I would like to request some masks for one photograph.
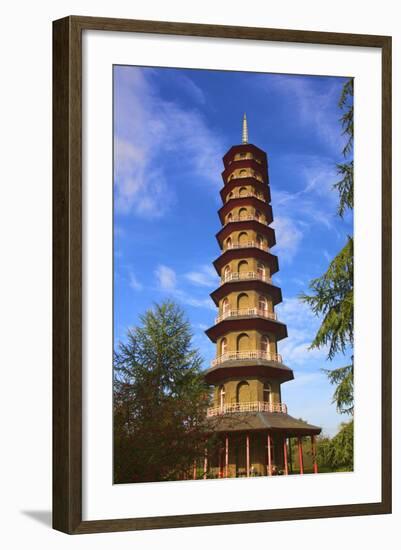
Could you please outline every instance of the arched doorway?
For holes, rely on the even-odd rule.
[[[258,307],[260,315],[266,315],[268,310],[267,301],[265,297],[263,296],[259,296],[258,303]]]
[[[246,208],[241,208],[239,211],[239,219],[242,220],[246,220],[248,217],[248,212]]]
[[[239,234],[238,241],[240,246],[247,246],[248,242],[248,236],[247,232],[242,232]]]
[[[247,333],[242,333],[238,336],[237,341],[237,351],[240,352],[249,351],[250,339]]]
[[[258,263],[257,266],[257,273],[259,278],[263,280],[265,279],[266,275],[266,270],[265,266],[261,263]]]
[[[246,403],[250,402],[250,390],[249,383],[246,381],[242,381],[237,385],[236,392],[236,399],[237,403]]]
[[[231,269],[229,265],[227,265],[224,269],[224,274],[223,278],[224,280],[228,280],[231,273]]]
[[[269,383],[265,383],[263,389],[263,401],[267,403],[271,404],[272,400],[272,393],[271,386]]]
[[[270,344],[269,339],[267,335],[263,335],[261,339],[261,351],[264,353],[269,353],[270,349]]]
[[[237,309],[239,310],[248,309],[249,307],[249,298],[247,294],[246,293],[242,293],[238,295],[237,302]]]
[[[243,260],[239,262],[238,267],[238,271],[241,278],[241,275],[245,275],[249,270],[248,262],[245,260]]]
[[[227,352],[227,340],[228,339],[224,338],[221,340],[221,344],[220,349],[221,355],[225,355]]]

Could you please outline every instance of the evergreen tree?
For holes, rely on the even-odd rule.
[[[349,421],[341,424],[339,432],[331,439],[325,436],[319,437],[317,448],[317,454],[319,466],[324,470],[335,471],[351,471],[353,468],[353,420]]]
[[[190,326],[181,309],[174,303],[168,301],[147,311],[140,319],[141,325],[128,331],[126,343],[120,343],[114,355],[114,474],[116,483],[181,479],[191,471],[195,460],[203,460],[206,434],[204,422],[209,396],[201,372],[201,359],[197,350],[192,348]]]
[[[311,294],[301,294],[301,300],[309,304],[315,314],[324,317],[310,348],[318,348],[329,345],[328,359],[332,359],[339,352],[343,353],[353,345],[353,238],[349,235],[347,241],[342,249],[331,262],[327,270],[322,276],[311,281],[309,286]],[[353,210],[353,160],[352,153],[354,132],[353,123],[353,79],[349,79],[344,85],[339,102],[339,106],[344,112],[340,120],[343,128],[343,134],[348,137],[342,152],[346,162],[337,165],[337,172],[343,178],[333,185],[339,194],[338,214],[342,218],[347,210]],[[335,369],[324,369],[331,383],[336,387],[333,398],[339,412],[353,414],[353,356],[349,365]]]

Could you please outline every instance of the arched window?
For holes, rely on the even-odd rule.
[[[247,177],[247,170],[245,169],[241,169],[239,172],[239,176],[242,177]]]
[[[265,279],[266,274],[266,270],[265,266],[261,263],[258,263],[257,265],[257,269],[258,277],[262,279]]]
[[[247,232],[242,232],[239,234],[238,241],[241,246],[246,246],[248,243],[248,236]]]
[[[247,195],[247,188],[245,187],[241,187],[239,190],[239,196],[242,197]]]
[[[243,220],[247,219],[248,215],[248,212],[246,208],[241,208],[239,211],[239,217],[242,221]]]
[[[219,387],[219,405],[222,409],[225,403],[225,389],[223,385]]]
[[[228,223],[232,221],[232,213],[230,212],[227,217],[226,219],[226,223]]]
[[[224,280],[227,280],[228,279],[231,272],[231,269],[229,265],[227,265],[224,269]]]
[[[226,200],[227,203],[233,196],[233,194],[234,193],[230,192],[227,197]]]
[[[227,340],[228,339],[224,338],[221,341],[221,355],[223,355],[227,353]]]
[[[259,235],[257,235],[257,240],[256,238],[257,246],[262,249],[264,248],[264,242],[263,237],[262,237]]]
[[[268,402],[266,403],[271,403],[272,392],[271,391],[271,386],[269,383],[265,383],[263,389],[263,401]]]
[[[236,392],[236,397],[237,403],[242,403],[249,402],[250,400],[250,392],[249,383],[246,381],[242,381],[237,385]]]
[[[255,213],[255,217],[257,221],[262,221],[262,216],[260,211],[258,210],[256,210]]]
[[[261,339],[261,350],[262,352],[267,353],[269,352],[269,339],[265,334]]]
[[[229,302],[227,298],[224,298],[223,302],[222,303],[222,313],[224,314],[228,312],[229,308]]]
[[[237,309],[245,309],[249,308],[249,298],[247,294],[245,293],[240,293],[237,299]]]
[[[259,310],[263,313],[267,312],[267,301],[265,297],[263,296],[259,296],[258,305]]]
[[[230,236],[226,241],[226,248],[229,249],[232,247],[232,240]]]
[[[249,339],[250,341],[248,334],[244,333],[242,333],[238,336],[237,341],[237,351],[249,351]]]
[[[240,274],[244,274],[248,272],[248,262],[245,260],[243,260],[238,263],[238,271]]]

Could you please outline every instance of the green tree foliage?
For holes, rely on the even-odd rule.
[[[190,327],[181,309],[172,302],[168,301],[147,311],[140,319],[141,325],[128,331],[126,343],[120,343],[114,355],[114,474],[116,483],[169,480],[182,478],[191,471],[194,460],[203,458],[205,442],[204,418],[209,401],[208,390],[204,383],[201,371],[201,359],[197,350],[192,348]]]
[[[324,371],[327,375],[331,384],[337,387],[336,388],[333,395],[333,402],[336,403],[336,407],[338,412],[352,415],[354,410],[354,404],[353,361],[350,365],[349,365],[335,369],[324,369]]]
[[[349,422],[341,424],[339,432],[331,439],[327,437],[323,436],[318,439],[317,452],[318,463],[321,470],[332,471],[349,471],[353,470],[353,419]]]
[[[354,187],[353,174],[353,160],[352,156],[354,133],[354,121],[353,98],[354,91],[353,88],[353,79],[349,79],[343,87],[342,93],[339,102],[339,106],[344,112],[340,120],[343,130],[343,134],[347,139],[342,152],[344,157],[348,159],[346,162],[337,164],[337,172],[343,178],[333,186],[339,193],[339,200],[338,213],[342,218],[347,209],[353,209],[353,191]]]
[[[332,359],[338,353],[345,353],[347,349],[353,345],[353,238],[349,236],[345,245],[331,262],[326,272],[321,276],[311,281],[309,286],[310,294],[301,294],[300,299],[311,306],[312,311],[318,316],[322,316],[322,321],[310,348],[319,348],[328,346],[328,359]],[[343,217],[346,211],[353,209],[353,161],[352,154],[354,130],[353,121],[353,79],[349,79],[344,85],[338,106],[344,111],[340,120],[343,129],[343,133],[347,138],[342,153],[347,160],[343,163],[337,165],[337,172],[343,178],[334,185],[339,194],[338,215]],[[324,369],[331,383],[336,387],[333,398],[338,411],[342,413],[353,413],[353,357],[349,365],[332,370]]]
[[[347,346],[353,343],[353,240],[349,237],[347,243],[332,261],[327,270],[322,276],[311,281],[309,287],[312,291],[311,295],[301,294],[302,300],[308,304],[316,315],[323,316],[323,320],[313,341],[311,347],[318,348],[328,345],[328,358],[332,359],[336,353],[345,351]]]

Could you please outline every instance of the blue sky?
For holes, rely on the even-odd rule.
[[[232,146],[241,142],[242,115],[246,111],[249,125],[249,141],[267,152],[277,245],[272,250],[279,258],[280,271],[274,277],[274,282],[282,288],[283,302],[276,309],[280,320],[288,325],[288,338],[278,344],[285,363],[294,370],[295,380],[282,385],[282,397],[291,414],[323,427],[325,433],[334,434],[345,416],[337,414],[331,400],[333,389],[320,369],[348,364],[348,357],[339,357],[330,363],[326,362],[326,350],[307,351],[320,322],[297,298],[300,292],[306,291],[310,280],[321,275],[354,228],[349,214],[343,221],[336,214],[338,198],[332,186],[337,180],[335,165],[342,160],[341,152],[344,142],[339,121],[338,99],[345,78],[117,66],[114,71],[114,327],[115,341],[124,340],[128,328],[137,325],[139,315],[155,303],[168,298],[176,300],[184,308],[193,328],[195,346],[199,349],[207,369],[216,349],[203,332],[213,324],[216,309],[208,294],[218,285],[218,278],[211,262],[220,254],[215,235],[220,226],[217,211],[221,204],[219,192],[222,186],[222,156]]]

